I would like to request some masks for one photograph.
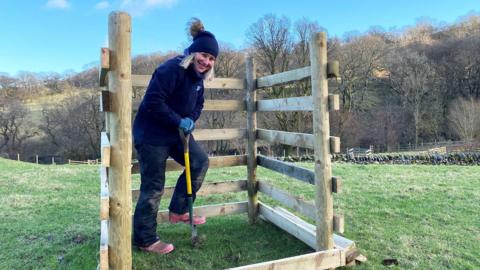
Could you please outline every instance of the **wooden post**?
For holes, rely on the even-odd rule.
[[[314,35],[310,41],[311,80],[312,88],[312,95],[314,103],[313,116],[314,149],[315,169],[315,186],[316,194],[315,198],[316,212],[316,239],[318,250],[325,250],[334,248],[333,237],[333,206],[331,164],[329,153],[330,148],[329,133],[328,94],[327,67],[327,42],[326,33],[322,32]]]
[[[111,112],[106,112],[106,119],[109,124],[107,131],[110,135],[111,153],[109,176],[110,213],[109,234],[109,261],[111,269],[132,269],[131,237],[132,223],[131,172],[132,143],[131,130],[132,92],[131,69],[131,18],[126,12],[112,12],[109,16],[109,27],[110,70],[108,74],[108,88],[110,92]]]
[[[21,154],[17,153],[17,161],[20,161],[20,155]]]
[[[257,126],[256,117],[256,83],[255,64],[252,56],[247,56],[246,63],[246,95],[247,117],[247,161],[248,199],[248,210],[249,222],[252,224],[256,222],[258,215],[257,182],[256,178],[257,156],[256,130]]]
[[[56,164],[55,163],[55,159],[53,155],[52,157],[52,165]]]
[[[39,162],[38,159],[39,161],[38,156],[39,155],[36,155],[36,164],[40,163]]]

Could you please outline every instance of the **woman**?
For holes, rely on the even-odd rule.
[[[160,199],[164,191],[166,159],[170,156],[177,162],[184,165],[183,154],[183,148],[179,134],[179,128],[185,133],[191,133],[195,127],[195,122],[200,116],[204,102],[204,80],[209,80],[213,78],[213,67],[219,51],[218,44],[213,34],[205,30],[201,22],[196,18],[189,27],[194,41],[185,51],[185,55],[175,57],[160,65],[153,74],[146,92],[134,121],[133,130],[134,142],[140,166],[141,181],[140,194],[135,210],[134,219],[133,243],[143,251],[161,254],[167,254],[174,250],[174,246],[169,243],[162,242],[156,233],[157,224],[156,220]],[[174,223],[189,223],[188,204],[186,189],[185,170],[178,179],[169,207],[169,222]],[[189,145],[193,200],[203,181],[208,168],[208,156],[195,141],[191,135]],[[197,226],[206,222],[205,217],[194,216],[193,221]]]

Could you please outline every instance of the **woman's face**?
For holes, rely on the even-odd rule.
[[[204,73],[208,71],[212,68],[213,68],[215,60],[215,57],[208,53],[198,52],[199,53],[195,53],[194,61],[194,67],[196,71],[200,73]]]

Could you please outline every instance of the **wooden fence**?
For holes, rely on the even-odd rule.
[[[340,152],[340,140],[329,135],[329,110],[337,110],[339,106],[338,95],[328,95],[328,77],[338,76],[338,62],[327,63],[326,52],[326,35],[318,32],[310,42],[311,66],[256,79],[254,60],[249,56],[246,60],[246,79],[218,78],[205,85],[206,89],[221,89],[245,92],[245,100],[206,100],[204,111],[246,111],[247,128],[194,130],[196,140],[228,140],[242,138],[247,140],[246,155],[210,157],[210,167],[247,166],[247,179],[209,183],[204,184],[197,195],[203,196],[228,192],[248,192],[248,201],[194,207],[195,214],[208,217],[242,213],[247,213],[251,224],[255,223],[259,217],[266,219],[315,249],[314,253],[268,262],[240,267],[233,269],[270,269],[274,266],[280,269],[325,269],[354,264],[356,260],[365,260],[356,250],[354,242],[332,232],[343,232],[343,218],[333,213],[332,192],[341,192],[341,178],[331,176],[330,152]],[[150,76],[131,74],[130,42],[131,24],[129,15],[121,12],[109,14],[109,48],[101,48],[100,86],[102,87],[101,106],[106,115],[107,131],[102,133],[101,200],[100,216],[101,224],[100,255],[99,269],[131,269],[131,223],[132,201],[138,198],[140,190],[131,190],[131,174],[138,173],[138,164],[131,162],[132,143],[131,138],[132,87],[147,87]],[[266,111],[291,111],[306,110],[313,112],[314,134],[307,134],[270,130],[257,129],[256,113]],[[314,150],[315,166],[314,171],[257,154],[257,140],[309,148]],[[257,166],[261,166],[313,185],[315,189],[315,204],[310,203],[257,179]],[[293,82],[310,76],[312,83],[312,96],[267,100],[257,100],[257,89]],[[258,191],[316,221],[316,225],[308,223],[281,207],[271,207],[258,200]],[[166,170],[183,170],[182,166],[168,159]],[[158,213],[158,223],[167,221],[168,211],[164,210]],[[174,187],[166,187],[164,197],[171,196]]]

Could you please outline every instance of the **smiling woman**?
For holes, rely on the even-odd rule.
[[[170,253],[175,247],[171,244],[162,242],[156,233],[158,208],[161,197],[164,192],[166,161],[169,156],[181,164],[185,164],[182,159],[184,152],[179,135],[179,128],[184,134],[189,134],[195,129],[195,122],[200,116],[204,102],[204,79],[213,79],[213,67],[219,51],[218,44],[213,34],[204,30],[204,26],[198,19],[194,19],[191,24],[190,31],[194,40],[182,56],[177,56],[160,65],[154,72],[135,119],[133,127],[134,142],[140,166],[141,178],[140,195],[135,209],[133,239],[135,245],[144,251],[160,254]],[[206,223],[205,217],[197,216],[189,218],[188,209],[202,183],[208,169],[209,162],[207,154],[196,142],[194,138],[190,136],[189,148],[192,194],[186,195],[186,173],[181,174],[172,197],[169,209],[169,216],[170,222],[191,222],[196,225]]]

